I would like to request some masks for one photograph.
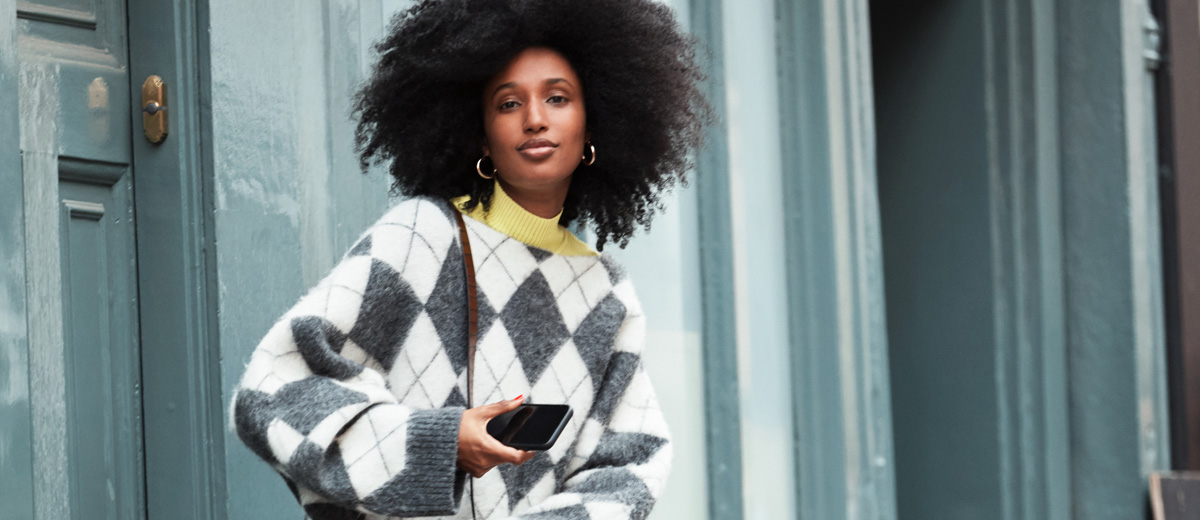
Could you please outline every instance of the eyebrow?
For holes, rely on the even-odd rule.
[[[564,78],[551,78],[544,81],[542,85],[551,85],[559,83],[565,83],[573,87],[574,86],[571,82]],[[508,88],[512,88],[516,86],[516,82],[509,82],[498,86],[493,92],[493,97],[499,92],[504,89]]]

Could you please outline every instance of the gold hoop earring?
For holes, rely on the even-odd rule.
[[[482,178],[490,180],[494,178],[496,171],[494,164],[492,170],[492,175],[490,176],[484,174],[481,166],[483,160],[488,158],[489,156],[485,155],[478,160],[476,167],[478,173]]]
[[[586,153],[581,156],[581,161],[585,161],[583,166],[590,166],[595,163],[596,157],[596,150],[594,145],[589,141],[586,143],[591,150],[591,157],[589,161]]]

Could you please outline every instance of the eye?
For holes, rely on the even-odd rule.
[[[500,104],[498,108],[501,110],[508,110],[516,108],[519,104],[516,100],[511,100]]]
[[[567,100],[565,96],[559,95],[555,95],[547,99],[548,102],[556,104],[565,103]]]

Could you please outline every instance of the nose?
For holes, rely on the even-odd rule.
[[[537,133],[546,129],[547,122],[546,115],[546,108],[540,103],[530,103],[526,112],[525,130],[529,133]]]

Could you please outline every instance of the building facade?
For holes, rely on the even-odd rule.
[[[665,0],[707,49],[708,91],[719,116],[687,187],[672,192],[653,227],[614,255],[628,267],[648,314],[646,361],[676,442],[674,473],[652,519],[1147,519],[1147,476],[1155,470],[1200,469],[1200,448],[1187,449],[1200,425],[1197,403],[1199,337],[1196,235],[1197,162],[1185,152],[1191,85],[1168,79],[1164,25],[1196,11],[1195,1],[941,0],[916,7],[869,0]],[[350,98],[373,64],[371,45],[411,0],[325,0],[300,4],[275,0],[0,0],[0,496],[5,518],[298,518],[301,513],[284,484],[230,432],[226,405],[255,344],[275,319],[336,262],[362,230],[392,204],[382,169],[361,173],[354,153]],[[1163,191],[1163,164],[1176,173]],[[1180,36],[1200,33],[1182,22]]]

